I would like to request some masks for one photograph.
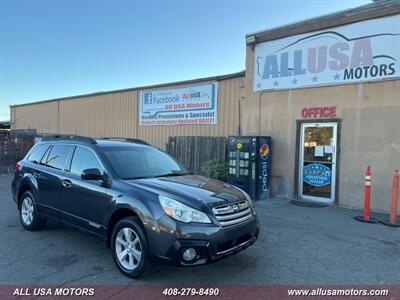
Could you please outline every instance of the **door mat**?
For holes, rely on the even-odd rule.
[[[295,200],[291,200],[291,204],[292,204],[303,207],[317,208],[321,208],[330,206],[331,205],[317,203],[313,202],[305,201]]]

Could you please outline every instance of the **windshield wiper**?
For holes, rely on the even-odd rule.
[[[126,178],[122,178],[125,180],[143,179],[154,178],[164,177],[181,176],[188,175],[191,173],[179,171],[173,171],[171,172],[159,175],[147,176],[142,176]]]
[[[129,177],[121,178],[124,180],[131,180],[140,179],[153,178],[153,176],[141,176],[137,177]]]

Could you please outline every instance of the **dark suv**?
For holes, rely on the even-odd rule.
[[[255,242],[259,233],[259,224],[249,196],[241,190],[226,183],[191,174],[178,162],[162,151],[139,140],[120,141],[107,139],[99,140],[76,136],[52,136],[44,138],[34,146],[24,159],[17,163],[12,188],[13,198],[17,204],[22,224],[27,230],[37,230],[45,226],[47,218],[53,218],[89,231],[105,239],[117,266],[124,274],[136,278],[140,276],[155,258],[185,266],[203,264],[238,252]]]

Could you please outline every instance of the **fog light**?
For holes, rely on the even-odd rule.
[[[195,249],[193,248],[188,248],[183,251],[183,255],[182,256],[184,261],[188,262],[194,260],[197,255],[197,253]]]

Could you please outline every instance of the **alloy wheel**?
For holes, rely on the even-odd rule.
[[[136,269],[141,261],[142,257],[142,248],[140,240],[137,234],[130,228],[127,227],[120,229],[116,237],[115,242],[115,249],[117,258],[121,265],[126,269],[130,271]]]
[[[34,208],[33,201],[30,196],[26,196],[23,200],[22,202],[21,209],[22,219],[24,223],[24,224],[28,226],[32,224],[33,220],[34,212]]]

